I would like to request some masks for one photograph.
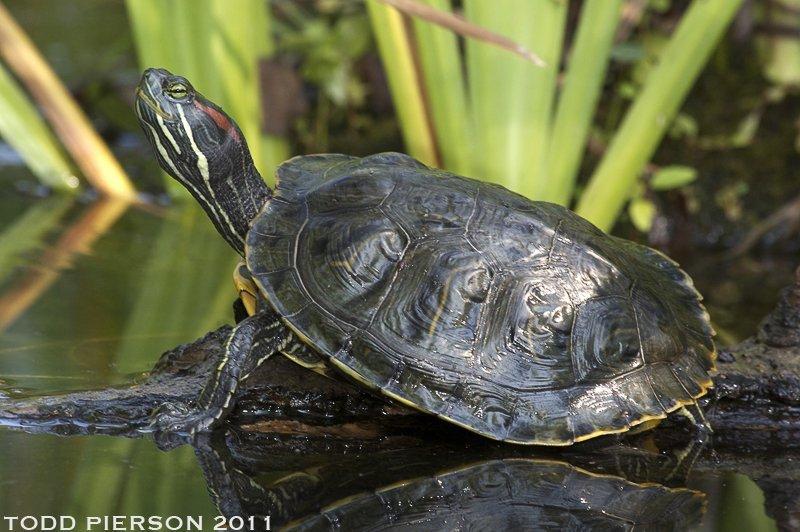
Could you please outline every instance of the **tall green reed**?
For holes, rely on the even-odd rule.
[[[33,43],[8,10],[0,2],[0,57],[28,92],[22,90],[6,70],[0,66],[0,134],[18,151],[29,167],[43,183],[58,189],[76,189],[79,183],[61,149],[28,96],[39,105],[42,113],[86,180],[100,192],[110,196],[131,200],[135,199],[135,190],[127,175],[106,144],[96,131],[77,103]]]
[[[541,56],[547,64],[543,69],[491,44],[467,38],[464,54],[455,35],[426,21],[414,20],[410,30],[396,10],[378,0],[366,0],[409,153],[421,159],[461,173],[499,183],[532,198],[570,204],[575,195],[575,185],[612,50],[613,39],[621,17],[622,0],[585,0],[581,5],[579,22],[569,50],[564,54],[567,32],[566,17],[570,3],[566,0],[506,0],[501,3],[478,0],[463,0],[464,14],[469,21],[506,36]],[[636,182],[715,46],[740,6],[742,0],[694,0],[625,117],[577,205],[577,211],[604,229],[609,230],[634,190]],[[424,4],[452,13],[451,0],[417,0]],[[418,143],[420,139],[433,138],[435,143]]]

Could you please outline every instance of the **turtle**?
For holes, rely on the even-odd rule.
[[[238,384],[276,352],[308,368],[334,378],[344,378],[401,403],[492,439],[519,444],[563,446],[602,435],[650,427],[673,411],[688,411],[701,424],[697,400],[711,388],[716,354],[709,317],[689,276],[664,254],[645,246],[609,235],[562,205],[528,199],[497,185],[434,169],[402,153],[383,153],[362,157],[333,154],[297,156],[277,167],[275,189],[268,187],[255,167],[245,139],[234,120],[195,89],[187,79],[163,69],[146,69],[136,91],[135,113],[161,167],[190,191],[221,235],[243,259],[233,274],[248,316],[236,325],[225,345],[225,354],[193,405],[164,404],[153,415],[153,430],[186,435],[211,430],[232,411]]]

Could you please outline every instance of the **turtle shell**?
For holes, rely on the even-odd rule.
[[[348,376],[397,400],[494,439],[527,444],[565,445],[602,434],[620,432],[650,419],[660,418],[703,395],[712,384],[709,375],[715,356],[708,316],[688,276],[671,260],[649,248],[607,235],[569,210],[554,204],[531,201],[503,188],[426,167],[408,156],[389,153],[360,158],[336,155],[294,157],[279,168],[276,193],[255,220],[247,237],[247,264],[265,297],[298,335]]]

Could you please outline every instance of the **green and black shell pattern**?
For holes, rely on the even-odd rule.
[[[604,433],[621,432],[647,420],[660,418],[703,395],[712,384],[707,372],[714,367],[715,352],[708,317],[688,276],[669,259],[650,248],[609,236],[567,209],[554,204],[531,201],[500,187],[428,168],[410,157],[389,153],[360,158],[337,155],[298,156],[279,167],[276,193],[253,223],[247,238],[247,265],[266,298],[298,336],[345,374],[400,401],[494,439],[519,443],[565,445]]]

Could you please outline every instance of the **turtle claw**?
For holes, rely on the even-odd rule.
[[[150,428],[157,433],[188,437],[190,439],[196,434],[208,430],[214,421],[213,417],[208,415],[205,411],[200,411],[193,409],[186,405],[181,403],[165,403],[154,411],[151,417]]]

